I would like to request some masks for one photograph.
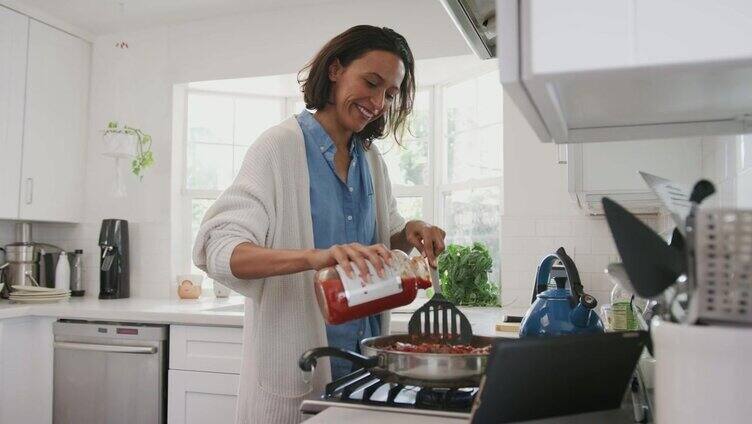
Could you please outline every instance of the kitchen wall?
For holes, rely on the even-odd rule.
[[[718,208],[739,208],[752,209],[752,134],[738,136],[720,136],[704,137],[702,141],[702,176],[715,184],[717,192],[703,203],[703,207]],[[659,230],[665,233],[671,231],[674,225],[668,213],[664,212],[659,216]]]
[[[532,288],[537,266],[543,256],[563,246],[576,263],[585,291],[597,297],[599,304],[608,304],[612,286],[603,272],[608,263],[618,260],[618,255],[604,217],[587,216],[569,195],[567,185],[567,165],[557,163],[557,147],[553,144],[540,142],[514,103],[504,95],[504,210],[502,218],[502,304],[523,310],[530,305]],[[657,224],[657,216],[646,216],[642,219],[653,227]]]
[[[515,309],[529,306],[536,268],[542,256],[564,246],[577,265],[586,291],[596,296],[600,304],[608,303],[612,285],[603,272],[606,264],[619,259],[604,217],[586,216],[568,194],[566,165],[557,164],[556,145],[540,143],[513,102],[505,95],[504,102],[504,210],[502,218],[502,304],[511,304]],[[709,207],[729,207],[752,208],[752,136],[719,136],[702,139],[702,175],[717,184],[718,193],[706,201]],[[673,224],[668,214],[640,216],[644,222],[661,232],[671,231]]]
[[[403,34],[409,41],[416,58],[420,59],[468,54],[469,50],[439,2],[434,0],[384,0],[377,3],[363,0],[347,0],[240,16],[206,20],[117,35],[102,36],[93,40],[86,187],[85,221],[80,225],[35,224],[35,240],[51,242],[68,249],[83,248],[85,253],[87,291],[93,295],[98,293],[97,254],[97,237],[102,218],[124,218],[130,221],[132,265],[131,282],[132,296],[167,297],[173,292],[171,283],[179,269],[173,259],[178,248],[174,241],[179,239],[173,227],[173,189],[180,188],[178,168],[180,164],[171,160],[173,89],[174,84],[197,81],[282,74],[297,72],[328,39],[352,25],[364,23],[390,27]],[[140,128],[152,135],[156,165],[148,170],[142,182],[130,175],[127,164],[122,164],[128,196],[120,198],[113,196],[114,161],[101,155],[101,131],[111,119],[118,119]],[[13,223],[0,222],[0,243],[5,244],[13,239]],[[130,47],[125,53],[113,47],[120,40],[126,40]]]
[[[715,195],[708,199],[708,205],[715,207],[729,207],[752,208],[752,134],[743,136],[722,136],[705,138],[702,143],[703,163],[703,175],[715,183],[717,191]]]

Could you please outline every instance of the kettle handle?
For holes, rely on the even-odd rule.
[[[560,247],[556,252],[557,256],[559,257],[565,268],[573,295],[578,303],[580,298],[584,293],[584,288],[581,282],[579,274],[574,262],[569,255],[568,256],[563,247]]]
[[[537,269],[535,284],[533,290],[531,303],[535,301],[538,294],[546,290],[553,265],[558,260],[562,263],[567,274],[567,281],[576,304],[584,293],[584,289],[577,269],[572,259],[566,252],[564,248],[560,247],[555,253],[550,254],[543,258]]]

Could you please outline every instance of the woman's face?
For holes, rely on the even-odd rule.
[[[335,61],[330,67],[329,77],[332,82],[333,101],[339,123],[345,128],[356,133],[362,131],[367,124],[379,118],[389,107],[399,92],[399,88],[405,75],[405,69],[402,60],[396,55],[390,52],[374,50],[351,62],[347,67],[342,67],[339,61]]]

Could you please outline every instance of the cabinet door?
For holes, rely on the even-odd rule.
[[[32,19],[29,24],[28,62],[21,187],[20,218],[32,220],[70,222],[80,222],[82,217],[84,194],[84,164],[86,140],[87,105],[89,73],[89,46],[87,42]]]
[[[19,193],[21,170],[24,101],[26,76],[26,59],[29,18],[0,6],[0,219],[14,219],[18,217]]]
[[[170,369],[175,369],[193,371],[204,371],[236,374],[240,373],[242,350],[242,327],[215,327],[170,325]]]
[[[56,319],[45,317],[25,317],[0,320],[0,423],[49,424],[53,421],[52,409],[53,403],[53,341],[52,326]]]
[[[219,424],[231,424],[235,422],[239,376],[235,374],[170,370],[168,385],[168,424],[202,424],[206,423]]]

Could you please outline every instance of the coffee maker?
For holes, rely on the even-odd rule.
[[[128,221],[120,219],[106,219],[102,221],[99,239],[99,245],[101,250],[100,271],[100,286],[99,299],[111,299],[128,298],[130,285],[129,276],[129,250]]]

